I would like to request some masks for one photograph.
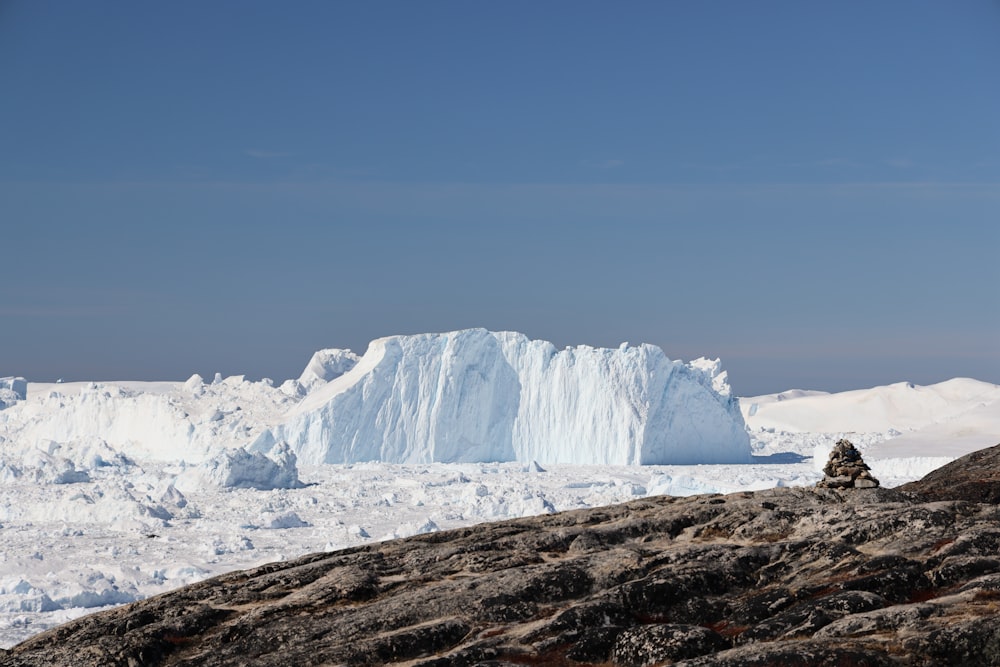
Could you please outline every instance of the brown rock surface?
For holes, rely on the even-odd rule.
[[[810,665],[1000,665],[1000,509],[997,505],[925,498],[891,489],[780,488],[766,491],[684,498],[658,497],[620,505],[477,526],[311,556],[217,577],[173,592],[77,620],[37,636],[0,655],[0,666],[183,666],[393,664],[420,665]]]

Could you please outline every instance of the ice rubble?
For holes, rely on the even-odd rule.
[[[529,339],[523,334],[472,329],[447,333],[388,337],[373,341],[364,356],[348,372],[310,393],[281,424],[265,432],[249,449],[264,453],[280,442],[287,442],[303,462],[310,464],[376,461],[404,463],[504,461],[606,464],[677,464],[749,462],[750,444],[740,411],[717,361],[698,360],[687,365],[668,359],[660,348],[648,345],[603,349],[581,346],[558,351],[550,342]]]
[[[286,446],[278,446],[271,454],[272,458],[256,452],[252,453],[243,448],[222,450],[195,468],[185,471],[178,476],[175,483],[176,489],[182,492],[189,492],[207,488],[243,488],[264,490],[300,488],[303,484],[299,481],[295,454]]]
[[[46,442],[67,443],[89,439],[105,441],[111,450],[127,451],[130,456],[154,460],[200,462],[220,446],[234,448],[249,444],[268,426],[279,421],[283,413],[297,402],[265,381],[249,383],[237,375],[214,384],[207,384],[196,374],[186,382],[152,382],[31,384],[27,398],[0,413],[0,437],[24,446],[39,446]]]

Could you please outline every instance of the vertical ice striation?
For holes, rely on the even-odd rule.
[[[472,329],[448,333],[390,337],[372,341],[366,353],[351,370],[309,394],[281,425],[262,435],[252,448],[262,452],[285,440],[305,464],[340,463],[375,460],[402,463],[505,461],[599,464],[669,464],[748,462],[751,450],[742,418],[717,361],[699,360],[688,365],[668,359],[660,348],[649,345],[604,349],[582,346],[559,351],[547,341],[530,340],[523,334]]]
[[[305,463],[336,463],[374,460],[400,462],[440,462],[513,460],[512,427],[519,388],[518,377],[503,356],[497,339],[487,332],[469,331],[455,333],[391,337],[372,341],[366,353],[351,370],[311,393],[275,432],[278,440],[286,440]],[[268,433],[254,447],[267,449],[274,441]]]

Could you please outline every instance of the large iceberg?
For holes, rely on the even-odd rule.
[[[647,344],[609,349],[582,346],[558,350],[547,341],[531,340],[519,333],[472,329],[448,333],[387,337],[371,342],[365,354],[350,370],[310,393],[279,425],[262,433],[250,449],[264,453],[286,442],[305,465],[375,461],[403,463],[508,461],[590,464],[662,464],[741,463],[750,461],[750,445],[744,422],[718,361],[700,360],[687,364],[669,359],[660,348]]]

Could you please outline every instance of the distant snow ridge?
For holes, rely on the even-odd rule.
[[[523,334],[472,329],[448,333],[389,337],[373,341],[364,356],[346,373],[310,393],[279,426],[263,433],[249,449],[266,453],[278,442],[286,441],[304,464],[376,461],[404,463],[507,461],[592,464],[677,464],[749,462],[750,445],[742,417],[718,361],[698,360],[687,365],[668,359],[660,348],[648,345],[603,349],[580,346],[559,351],[547,341],[530,340]]]

